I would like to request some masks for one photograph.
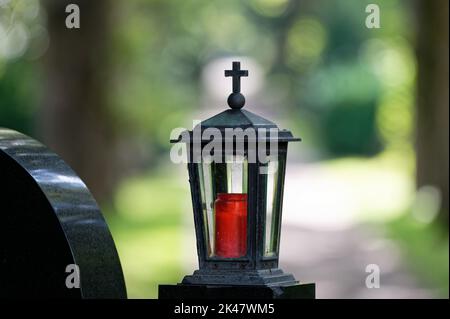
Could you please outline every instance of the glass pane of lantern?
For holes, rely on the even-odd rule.
[[[204,234],[206,241],[206,250],[208,255],[214,254],[214,236],[212,236],[214,233],[214,215],[213,208],[215,197],[213,193],[214,188],[213,188],[212,165],[210,162],[203,162],[198,164],[199,172],[200,189],[202,206],[203,212],[203,222],[205,234]]]
[[[209,162],[205,161],[199,165],[200,190],[203,209],[203,219],[207,252],[208,257],[218,256],[216,257],[232,258],[245,256],[247,248],[247,189],[248,167],[246,157],[233,155],[234,156],[227,156],[224,163]]]
[[[247,193],[247,164],[245,156],[233,155],[226,156],[227,170],[227,187],[228,193]]]
[[[281,206],[282,196],[280,187],[283,182],[282,170],[283,164],[281,155],[280,158],[274,157],[271,159],[267,165],[266,186],[266,222],[265,229],[264,252],[264,256],[267,257],[275,256],[277,254],[279,245],[280,226],[281,220]]]

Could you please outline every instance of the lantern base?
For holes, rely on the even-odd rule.
[[[276,268],[272,269],[245,270],[217,269],[200,269],[195,271],[192,275],[188,275],[183,278],[182,284],[199,285],[223,285],[228,286],[232,285],[247,286],[291,286],[299,283],[292,274],[284,273],[282,269]]]
[[[296,280],[292,274],[285,273],[280,269],[277,268],[273,269],[244,270],[216,269],[203,269],[197,270],[191,275],[185,276],[181,284],[175,285],[159,285],[159,299],[193,299],[197,298],[202,299],[230,298],[249,299],[315,299],[315,284],[301,284]]]
[[[167,285],[159,285],[158,299],[163,299],[246,299],[315,299],[315,283],[310,283],[308,284],[298,284],[287,286],[236,286],[214,285],[193,285],[189,284]]]

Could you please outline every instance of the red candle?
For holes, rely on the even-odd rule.
[[[217,256],[228,258],[244,256],[246,254],[247,244],[247,194],[223,193],[219,193],[215,202],[215,225],[216,229],[215,236],[215,252]]]

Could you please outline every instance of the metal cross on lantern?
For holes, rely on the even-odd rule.
[[[227,102],[230,107],[234,109],[238,109],[242,108],[245,104],[245,97],[241,93],[241,77],[248,77],[248,70],[240,70],[240,62],[232,62],[232,70],[225,70],[225,77],[232,77],[233,85],[232,87],[233,93],[229,95]]]
[[[192,130],[183,132],[173,143],[185,143],[188,154],[188,168],[195,225],[199,268],[191,275],[186,276],[179,285],[159,285],[159,298],[315,298],[315,284],[301,284],[290,274],[284,273],[278,266],[281,228],[282,205],[288,143],[301,140],[288,131],[280,128],[274,123],[242,108],[245,103],[245,98],[240,91],[240,81],[242,76],[248,76],[248,70],[240,70],[240,62],[233,62],[232,70],[225,70],[225,76],[233,78],[233,91],[228,98],[228,103],[231,108],[203,121]]]

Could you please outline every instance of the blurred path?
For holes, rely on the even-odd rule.
[[[433,298],[433,293],[418,282],[406,263],[397,244],[389,240],[380,227],[372,226],[363,226],[366,220],[387,221],[409,204],[412,187],[410,176],[391,163],[382,158],[366,160],[348,159],[331,162],[306,165],[295,164],[288,166],[285,189],[280,264],[283,269],[294,274],[302,282],[317,282],[317,298]],[[380,288],[366,288],[366,267],[369,263],[380,266]]]
[[[410,271],[402,258],[400,250],[395,243],[383,238],[383,234],[365,226],[356,226],[345,230],[323,231],[307,229],[296,226],[285,225],[283,229],[280,261],[280,265],[285,271],[293,273],[298,280],[305,283],[310,282],[316,282],[317,298],[433,298],[433,292],[422,287]],[[377,264],[380,268],[380,288],[367,289],[365,283],[367,274],[365,270],[368,264]]]

